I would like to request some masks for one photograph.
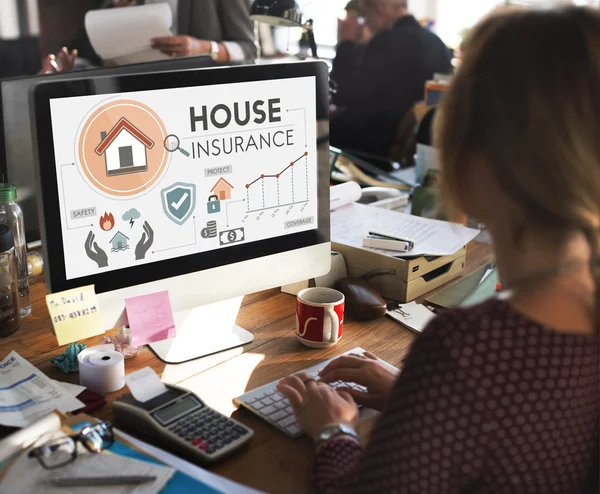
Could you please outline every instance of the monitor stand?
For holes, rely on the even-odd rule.
[[[238,326],[235,323],[243,297],[211,304],[195,308],[191,310],[173,313],[177,332],[176,338],[150,344],[149,346],[159,359],[168,364],[177,364],[209,355],[246,344],[254,340],[254,335]]]

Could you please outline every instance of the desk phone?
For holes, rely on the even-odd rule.
[[[130,394],[115,400],[112,405],[116,424],[120,427],[137,431],[146,436],[151,437],[158,446],[175,453],[182,453],[203,463],[212,463],[232,453],[247,443],[253,435],[252,430],[236,421],[221,414],[210,408],[194,394],[176,386],[166,384],[168,391],[146,402],[139,402]]]

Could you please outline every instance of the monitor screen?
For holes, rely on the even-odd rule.
[[[230,263],[243,254],[257,256],[277,245],[279,250],[286,250],[285,239],[319,229],[317,173],[317,83],[315,74],[284,77],[144,90],[49,98],[55,186],[58,196],[60,243],[64,265],[64,279],[71,285],[112,272],[118,278],[120,270],[160,264],[164,273],[165,261],[178,260],[172,272],[216,265],[220,262],[211,252]],[[195,263],[190,260],[202,254],[205,262]],[[132,281],[124,278],[120,284],[126,286]],[[40,144],[40,162],[44,159]]]
[[[24,213],[26,236],[28,242],[40,241],[34,170],[34,143],[32,138],[29,105],[30,92],[39,83],[51,81],[73,80],[79,78],[102,77],[117,75],[148,73],[164,71],[195,70],[201,68],[213,67],[215,63],[210,56],[199,56],[114,67],[106,67],[43,75],[10,79],[0,81],[0,108],[2,116],[0,118],[0,175],[2,179],[15,185],[17,189],[17,200]]]

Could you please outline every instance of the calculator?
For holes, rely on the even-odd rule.
[[[149,438],[157,445],[176,454],[184,454],[200,463],[213,463],[234,452],[249,442],[254,433],[251,429],[231,418],[225,416],[207,406],[199,397],[185,389],[166,384],[166,392],[146,402],[139,402],[130,394],[115,400],[112,405],[116,426],[136,431]]]

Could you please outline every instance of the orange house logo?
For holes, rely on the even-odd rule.
[[[167,134],[166,129],[158,115],[148,106],[134,100],[115,100],[96,109],[85,120],[78,137],[78,164],[86,181],[94,188],[105,195],[120,197],[129,197],[141,195],[151,189],[165,173],[169,160],[169,154],[164,147],[155,143],[163,143]]]

